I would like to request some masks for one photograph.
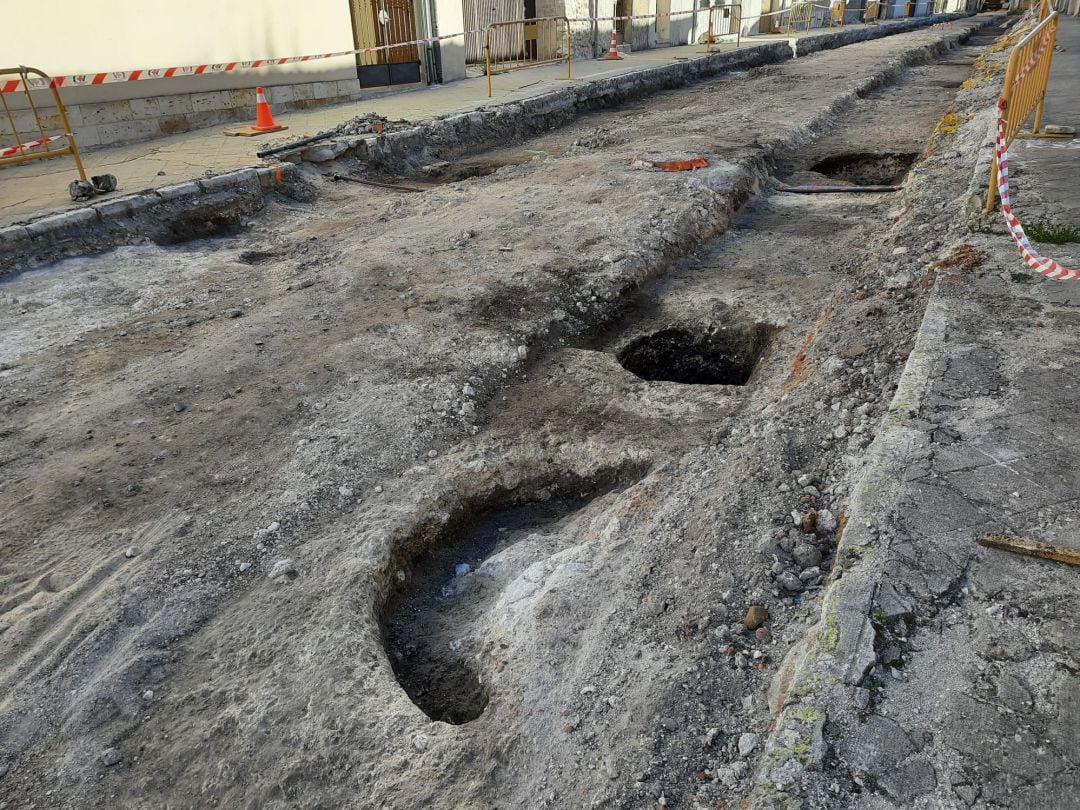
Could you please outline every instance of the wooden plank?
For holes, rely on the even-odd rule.
[[[977,540],[979,545],[1033,557],[1061,562],[1075,566],[1080,566],[1080,549],[1058,546],[1032,538],[1001,534],[991,533],[985,535]]]

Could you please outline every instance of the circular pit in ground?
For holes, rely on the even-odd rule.
[[[635,339],[617,353],[618,360],[623,367],[643,380],[702,385],[745,385],[750,381],[771,340],[774,328],[766,324],[753,324],[745,327],[733,326],[705,329],[697,331],[686,328],[667,328]]]

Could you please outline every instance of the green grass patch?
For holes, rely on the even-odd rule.
[[[1037,220],[1026,226],[1024,230],[1029,239],[1036,242],[1047,244],[1063,244],[1080,242],[1080,227],[1056,223],[1046,220]]]

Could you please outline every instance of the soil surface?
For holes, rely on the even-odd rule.
[[[851,154],[923,155],[975,50],[901,71],[872,93],[850,99],[841,80],[949,37],[949,32],[925,31],[864,43],[650,97],[474,159],[468,172],[414,182],[422,194],[336,182],[309,171],[310,194],[282,196],[240,235],[165,248],[138,245],[25,273],[0,284],[0,661],[0,806],[213,807],[724,807],[747,795],[770,715],[768,688],[782,659],[812,621],[844,516],[846,494],[902,369],[927,292],[903,265],[935,258],[951,238],[945,223],[928,223],[916,248],[895,241],[896,194],[796,196],[764,188],[729,222],[737,177],[771,145],[826,129],[824,137],[786,152],[777,176],[825,183],[821,162]],[[665,174],[642,164],[705,154],[708,170]]]

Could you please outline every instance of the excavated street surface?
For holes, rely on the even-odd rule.
[[[41,806],[734,807],[753,789],[770,723],[770,684],[787,653],[817,620],[848,498],[914,340],[930,288],[917,268],[956,252],[963,226],[928,182],[896,195],[799,196],[780,193],[759,172],[770,157],[784,182],[824,182],[828,176],[891,183],[917,157],[938,154],[944,133],[930,139],[980,48],[928,51],[980,25],[967,20],[949,28],[885,38],[652,96],[484,157],[498,172],[409,194],[331,182],[312,172],[239,236],[172,247],[134,246],[21,274],[0,286],[2,507],[0,589],[0,804]],[[711,168],[691,174],[662,174],[630,162],[707,154]],[[843,779],[844,802],[856,801],[861,786]],[[918,224],[904,215],[918,203],[929,207]],[[886,70],[882,87],[862,78]]]

